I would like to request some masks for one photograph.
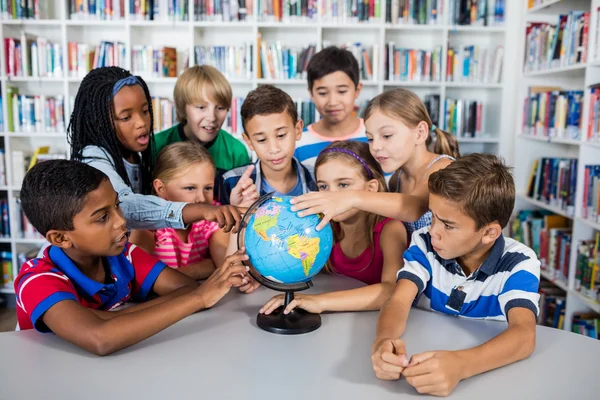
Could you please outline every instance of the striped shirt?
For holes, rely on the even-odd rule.
[[[209,240],[212,234],[219,229],[218,222],[198,221],[200,222],[193,223],[186,242],[181,240],[176,230],[172,228],[168,228],[160,229],[155,232],[155,256],[159,258],[162,262],[175,269],[199,262],[209,257]]]
[[[408,279],[418,286],[418,295],[415,302],[418,307],[467,318],[488,319],[505,321],[509,310],[514,307],[528,308],[537,316],[539,312],[539,296],[538,292],[540,269],[540,263],[532,249],[510,238],[499,237],[493,246],[488,257],[479,268],[474,271],[467,277],[458,263],[454,260],[444,260],[433,249],[428,227],[415,232],[412,238],[411,246],[404,253],[404,267],[397,273],[397,279]]]

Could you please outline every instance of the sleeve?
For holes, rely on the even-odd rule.
[[[218,201],[222,204],[230,204],[230,196],[232,190],[240,180],[240,176],[236,172],[237,168],[224,174],[222,178],[222,183],[221,192]]]
[[[132,229],[143,229],[154,230],[168,227],[176,229],[185,229],[185,225],[182,218],[183,209],[186,203],[180,202],[173,202],[167,201],[157,196],[137,194],[124,182],[115,169],[111,157],[98,147],[92,146],[84,148],[83,161],[89,165],[104,172],[109,178],[114,189],[117,193],[120,201],[123,214],[127,221],[127,226]]]
[[[411,245],[404,253],[404,266],[397,272],[397,281],[401,279],[406,279],[412,281],[417,286],[419,295],[424,291],[427,284],[431,280],[432,271],[431,264],[427,257],[427,251],[425,242],[419,233],[422,231],[417,231],[413,233]]]
[[[34,328],[38,331],[44,333],[52,332],[45,324],[42,317],[50,308],[59,302],[65,300],[72,300],[78,302],[77,294],[73,286],[67,277],[57,272],[47,271],[26,274],[20,278],[16,286],[17,301],[17,306],[21,308],[29,317]]]
[[[230,191],[226,187],[225,182],[223,178],[224,171],[219,169],[218,168],[216,173],[213,192],[214,192],[214,199],[221,204],[226,205],[230,204],[230,200],[229,195]]]
[[[520,307],[528,309],[532,311],[536,317],[539,315],[539,302],[540,296],[538,292],[539,287],[540,263],[534,254],[531,254],[529,258],[516,265],[510,272],[503,286],[498,299],[502,311],[506,318],[511,308]]]
[[[128,257],[134,269],[134,279],[132,291],[132,295],[138,300],[143,301],[146,299],[158,277],[167,265],[155,257],[149,254],[142,249],[132,244],[129,244]]]
[[[246,165],[251,164],[251,159],[249,155],[249,152],[245,145],[238,139],[232,136],[231,137],[235,144],[233,147],[234,149],[234,167],[238,167]]]

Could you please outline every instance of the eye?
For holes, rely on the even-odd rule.
[[[131,117],[129,116],[125,116],[127,117],[120,118],[121,121],[126,122],[129,120],[130,120]]]
[[[373,138],[371,137],[367,137],[367,142],[371,143],[372,141],[373,143]]]
[[[325,92],[318,92],[317,94],[320,96],[325,96],[328,94]]]
[[[288,132],[277,135],[277,138],[280,139],[281,139],[287,136],[287,133]]]
[[[144,115],[145,114],[148,114],[149,113],[149,109],[147,109],[143,110]]]
[[[349,184],[340,182],[338,185],[340,188],[346,188],[350,185]]]
[[[345,94],[349,91],[346,90],[342,90],[344,91],[338,91],[339,94]]]
[[[260,143],[261,144],[266,142],[266,139],[262,138],[264,139],[259,139],[258,138],[257,143]]]
[[[445,224],[444,225],[445,230],[451,230],[455,228],[449,225]]]
[[[218,107],[217,109],[220,111],[225,111],[228,110],[224,107]]]
[[[323,185],[318,185],[318,190],[320,191],[324,191],[328,189],[328,186],[326,185],[321,184]]]
[[[203,110],[205,107],[201,105],[197,105],[196,108],[200,110]]]
[[[195,188],[194,186],[186,186],[188,187],[184,187],[184,190],[188,191],[192,191],[196,189]]]
[[[384,140],[385,139],[390,139],[388,138],[392,137],[392,134],[385,134],[387,135],[383,135]]]
[[[109,217],[109,214],[107,213],[105,213],[95,221],[98,223],[102,223],[100,224],[106,223]]]
[[[214,188],[212,187],[214,186],[206,186],[204,190],[210,192],[212,192]]]

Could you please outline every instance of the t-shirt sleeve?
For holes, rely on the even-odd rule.
[[[134,270],[134,278],[132,291],[132,295],[137,299],[142,301],[146,299],[158,277],[163,270],[167,265],[159,260],[159,259],[149,254],[142,249],[130,243],[128,248],[127,257],[133,266]]]
[[[413,235],[411,245],[404,253],[404,266],[397,272],[397,280],[403,279],[407,279],[413,282],[417,286],[419,295],[423,292],[428,282],[430,281],[432,272],[431,264],[427,257],[427,251],[425,242],[420,235],[420,231],[416,231]]]
[[[534,313],[536,317],[539,315],[539,302],[540,296],[538,292],[539,287],[540,263],[532,251],[530,257],[516,265],[510,272],[503,286],[498,299],[503,314],[508,318],[508,312],[511,308],[518,307],[529,309]]]
[[[67,277],[59,273],[46,270],[41,272],[34,272],[20,276],[16,289],[17,301],[18,306],[28,315],[34,328],[40,332],[47,333],[51,331],[43,321],[43,315],[53,306],[59,302],[65,300],[73,300],[78,302],[77,294],[73,286]]]

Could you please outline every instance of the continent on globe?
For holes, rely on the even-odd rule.
[[[288,237],[287,242],[288,247],[287,250],[289,254],[296,258],[301,260],[305,276],[309,276],[310,271],[313,266],[320,249],[319,245],[320,241],[319,237],[314,238],[302,236],[295,234]]]
[[[281,207],[273,203],[269,203],[266,207],[260,207],[256,213],[253,228],[260,237],[265,241],[271,241],[267,233],[269,229],[277,226],[279,214],[281,213]]]

